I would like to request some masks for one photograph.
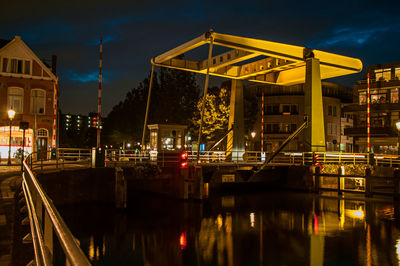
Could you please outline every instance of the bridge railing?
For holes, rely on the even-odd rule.
[[[42,170],[46,168],[51,168],[55,167],[57,168],[62,167],[62,168],[68,165],[72,165],[76,166],[79,165],[84,166],[91,165],[92,161],[92,154],[91,149],[73,148],[60,148],[49,151],[41,151],[32,153],[31,155],[27,157],[27,161],[29,164],[31,170],[40,168]]]
[[[131,149],[124,149],[126,150],[118,149],[105,149],[105,160],[114,162],[121,161],[136,161],[134,162],[141,161],[146,161],[150,160],[150,153],[146,151],[142,152],[140,151],[136,152],[136,150]]]
[[[62,247],[66,260],[66,265],[90,265],[89,261],[82,250],[81,250],[77,241],[68,228],[51,200],[41,186],[32,170],[31,165],[35,165],[38,154],[34,153],[28,156],[23,162],[23,166],[22,177],[23,177],[22,186],[26,202],[31,231],[31,236],[34,249],[35,260],[34,265],[54,265],[54,239],[53,234],[55,234],[61,247]]]
[[[367,153],[353,153],[331,152],[280,152],[270,163],[277,164],[310,165],[318,163],[323,164],[370,164],[380,166],[400,167],[400,157],[396,155],[375,154],[369,157]],[[245,151],[240,159],[234,156],[229,160],[231,161],[259,162],[263,162],[272,154],[259,151]],[[227,157],[225,151],[201,151],[199,158],[202,163],[222,162],[226,161]],[[189,161],[195,162],[197,158],[197,152],[189,152]]]

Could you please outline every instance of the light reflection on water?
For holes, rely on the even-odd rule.
[[[83,206],[65,207],[60,210],[66,222],[80,242],[82,248],[93,264],[98,265],[399,265],[400,257],[400,237],[398,213],[391,202],[354,200],[347,200],[330,197],[318,197],[314,195],[289,193],[277,193],[266,195],[216,196],[202,203],[194,203],[147,197],[140,197],[130,200],[128,209],[124,211],[116,211],[110,206]]]

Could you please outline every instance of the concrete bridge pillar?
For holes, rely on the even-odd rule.
[[[323,103],[321,82],[320,69],[320,63],[318,59],[312,57],[306,59],[306,63],[305,84],[304,88],[305,102],[305,114],[308,118],[309,123],[304,133],[304,150],[311,152],[321,152],[326,151],[325,136],[324,122]]]
[[[233,128],[228,134],[227,139],[226,160],[233,161],[243,160],[243,155],[245,151],[244,132],[244,118],[243,95],[243,80],[232,80],[231,90],[230,107],[229,122],[228,129]]]

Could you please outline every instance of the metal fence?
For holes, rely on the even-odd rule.
[[[31,170],[38,169],[44,170],[45,169],[60,168],[64,168],[70,165],[75,166],[73,167],[80,166],[85,167],[92,164],[92,149],[67,148],[60,148],[51,151],[39,152],[35,152],[26,158],[26,160],[29,165]]]
[[[79,246],[76,240],[68,228],[49,197],[47,195],[37,180],[35,175],[32,170],[33,166],[37,166],[38,162],[37,158],[39,157],[37,153],[32,153],[23,161],[23,173],[22,171],[23,180],[22,185],[27,207],[35,258],[35,265],[53,265],[54,261],[54,241],[58,240],[66,258],[65,265],[90,265],[89,261]],[[72,159],[76,159],[73,155],[72,150],[68,150],[69,155],[65,155],[61,160]],[[78,158],[84,158],[82,154],[78,150]],[[58,150],[54,157],[60,154]],[[57,238],[53,238],[55,233]],[[78,164],[82,161],[77,160]],[[51,158],[51,155],[47,157]]]

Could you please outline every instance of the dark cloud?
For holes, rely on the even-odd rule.
[[[123,99],[127,92],[148,75],[150,68],[150,58],[160,54],[200,35],[211,28],[218,32],[310,47],[355,57],[362,59],[364,65],[400,61],[398,50],[400,21],[398,16],[400,6],[393,1],[336,1],[332,2],[314,1],[265,1],[259,0],[237,1],[163,1],[124,0],[120,1],[91,0],[49,1],[17,1],[8,1],[1,18],[0,38],[11,38],[15,35],[21,35],[23,39],[41,58],[50,59],[52,54],[57,54],[61,89],[61,107],[63,111],[75,113],[85,113],[96,110],[99,50],[98,43],[101,35],[104,41],[103,54],[104,85],[103,90],[103,115],[107,114],[113,106]],[[350,86],[358,79],[360,75],[352,75],[336,80]],[[205,46],[192,56],[206,56],[207,50]],[[211,78],[212,85],[221,81],[217,78]]]

